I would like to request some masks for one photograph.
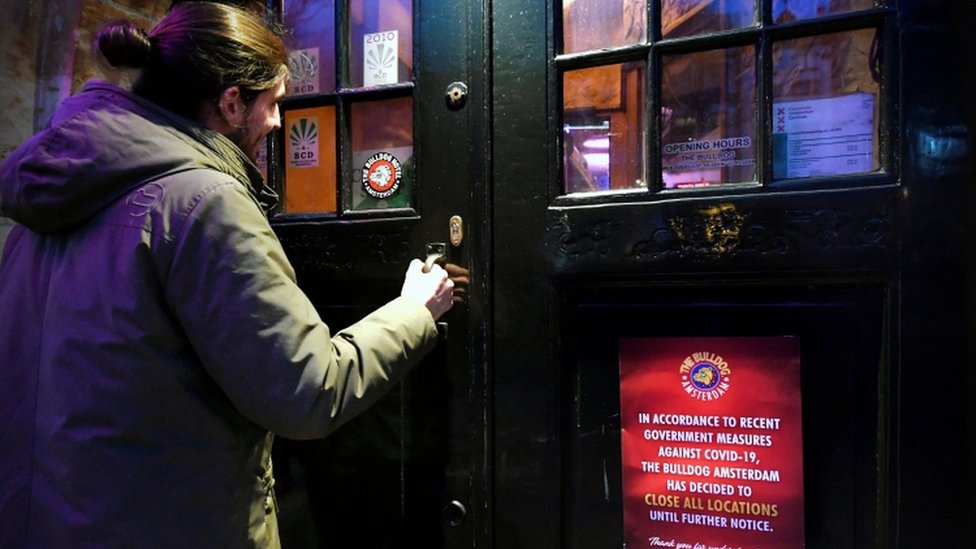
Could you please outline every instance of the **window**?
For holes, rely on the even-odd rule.
[[[835,186],[839,177],[867,179],[884,172],[882,53],[887,10],[875,7],[873,0],[661,0],[660,4],[640,0],[563,0],[554,66],[561,85],[561,194],[632,192],[655,195],[721,188],[773,190],[799,185]]]
[[[756,137],[755,48],[750,45],[687,53],[663,54],[661,60],[661,120],[660,124],[662,181],[664,189],[696,187],[756,181]]]
[[[349,216],[361,212],[412,211],[413,199],[413,8],[411,0],[339,0],[338,6],[335,0],[281,0],[281,12],[290,59],[291,83],[288,96],[282,103],[283,125],[275,147],[281,168],[271,176],[273,185],[283,194],[281,214]]]
[[[566,71],[563,76],[564,142],[564,171],[567,192],[602,191],[644,186],[643,117],[646,96],[644,92],[645,68],[643,63],[631,62]]]

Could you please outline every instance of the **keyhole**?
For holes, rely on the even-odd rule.
[[[465,506],[460,502],[454,499],[443,508],[444,523],[451,527],[458,527],[463,523],[467,512]]]
[[[454,82],[448,85],[445,98],[447,105],[450,110],[459,110],[465,105],[468,88],[463,82]]]

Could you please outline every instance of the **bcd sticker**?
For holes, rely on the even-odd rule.
[[[379,199],[387,198],[393,195],[399,190],[402,175],[401,162],[393,155],[386,152],[380,152],[371,156],[365,163],[362,169],[362,185],[364,190],[369,196]]]

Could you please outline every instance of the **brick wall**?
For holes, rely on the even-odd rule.
[[[9,152],[46,123],[58,103],[65,97],[78,90],[89,79],[98,78],[125,85],[131,80],[131,75],[111,69],[91,55],[91,44],[99,29],[110,22],[124,18],[148,29],[168,8],[170,0],[0,0],[0,83],[0,160],[6,157]],[[9,219],[0,217],[0,249],[12,225]]]
[[[106,24],[119,20],[127,20],[148,31],[152,26],[153,22],[163,15],[170,4],[170,0],[122,0],[118,1],[102,0],[84,0],[81,12],[74,61],[72,88],[77,92],[89,79],[96,78],[124,85],[131,84],[131,74],[120,72],[99,61],[98,57],[92,54],[92,44],[99,30]]]

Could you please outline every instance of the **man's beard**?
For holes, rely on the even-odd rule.
[[[247,126],[235,126],[232,132],[226,135],[244,154],[251,162],[256,163],[257,161],[256,147],[252,146],[255,143],[249,143],[248,140],[249,134]]]

